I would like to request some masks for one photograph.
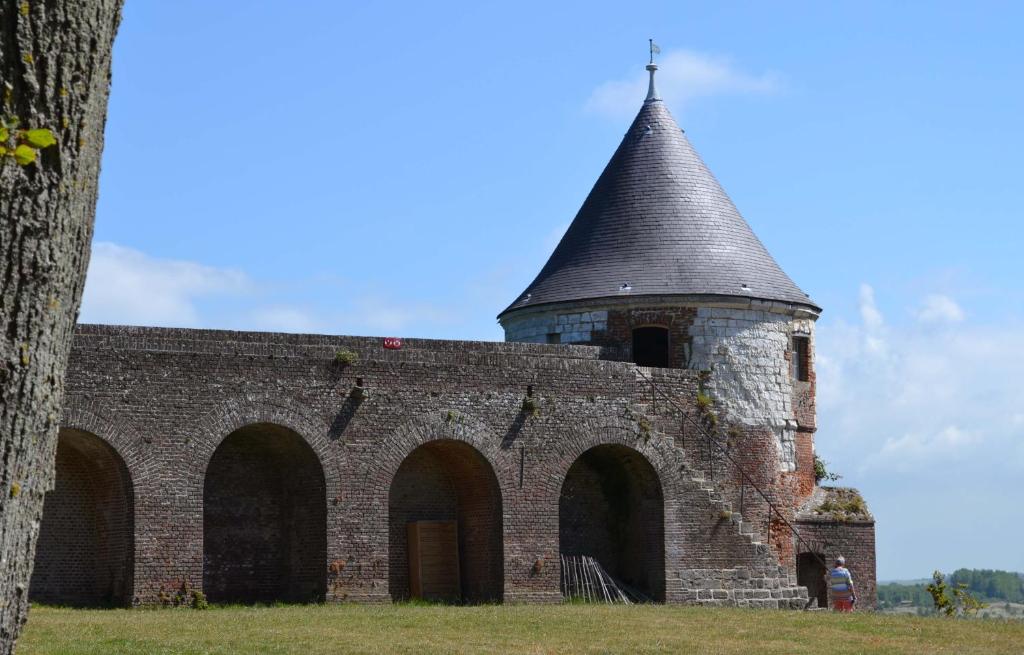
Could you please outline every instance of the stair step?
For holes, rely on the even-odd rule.
[[[763,537],[757,531],[753,522],[746,520],[738,512],[734,512],[732,502],[725,499],[719,486],[703,467],[694,465],[693,457],[701,458],[699,452],[692,452],[685,447],[686,442],[693,444],[693,437],[680,439],[681,433],[690,436],[688,432],[680,433],[680,422],[678,417],[663,415],[653,411],[651,403],[638,403],[634,406],[646,416],[655,432],[665,437],[669,445],[680,454],[679,471],[695,485],[699,491],[704,493],[714,514],[719,515],[730,512],[729,520],[734,524],[738,535],[747,540],[759,556],[773,556],[770,544],[759,541]],[[796,586],[794,581],[790,586]]]

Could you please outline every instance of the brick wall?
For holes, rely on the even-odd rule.
[[[55,488],[46,495],[34,569],[30,587],[33,600],[44,603],[85,606],[110,606],[125,605],[130,601],[132,589],[133,527],[133,509],[131,483],[124,463],[112,448],[97,437],[76,429],[61,429],[58,439]]]
[[[203,495],[203,588],[211,602],[305,602],[322,600],[326,593],[323,566],[326,557],[325,494],[322,469],[316,456],[297,433],[271,424],[253,424],[228,435],[216,450],[206,470]]]
[[[487,461],[472,446],[455,440],[441,440],[424,444],[412,452],[400,466],[389,491],[389,591],[393,600],[408,599],[410,594],[407,531],[408,522],[435,520],[456,520],[458,525],[459,566],[463,601],[468,602],[490,602],[502,598],[502,512],[500,492],[493,471]]]
[[[803,553],[812,550],[824,558],[831,567],[833,558],[841,554],[846,559],[846,567],[851,571],[857,593],[857,608],[872,609],[877,607],[876,557],[875,542],[875,521],[836,521],[805,519],[797,522],[796,527],[809,546],[802,544],[798,546]]]
[[[599,446],[582,454],[570,468],[563,483],[559,503],[559,538],[560,552],[567,555],[589,555],[598,560],[609,574],[656,600],[665,600],[664,550],[664,502],[655,471],[637,452],[623,446]]]
[[[232,491],[219,497],[250,502],[276,482],[264,465],[273,441],[281,480],[276,504],[267,498],[276,516],[298,516],[291,498],[310,511],[303,532],[324,535],[321,554],[285,542],[280,522],[247,519],[243,530],[254,530],[281,552],[306,553],[298,559],[276,555],[268,570],[311,571],[299,590],[274,593],[305,600],[315,579],[329,600],[383,601],[403,596],[407,567],[395,529],[415,507],[415,489],[430,489],[436,503],[425,510],[454,512],[466,532],[459,538],[466,560],[466,598],[543,602],[560,600],[559,508],[563,483],[580,456],[597,445],[625,447],[654,474],[663,496],[664,594],[666,601],[779,605],[798,602],[799,596],[773,553],[738,530],[687,471],[687,448],[673,436],[641,425],[650,394],[632,364],[603,360],[601,347],[406,339],[402,350],[383,350],[380,340],[365,338],[95,326],[78,328],[68,374],[64,425],[96,435],[121,456],[133,482],[135,543],[131,574],[134,597],[146,604],[185,582],[202,588],[219,560],[204,553],[204,525],[219,501],[206,508],[207,484]],[[661,369],[655,373],[663,386],[692,407],[698,380],[694,371]],[[244,433],[233,464],[217,465],[219,447]],[[339,347],[357,351],[360,361],[346,367],[333,362]],[[635,516],[643,516],[651,494],[630,495]],[[539,408],[536,416],[522,410],[528,386]],[[652,558],[644,556],[642,575],[661,577]],[[360,378],[369,395],[354,398],[351,388]],[[238,479],[240,470],[250,471],[249,480]],[[466,448],[437,446],[443,440]],[[253,479],[268,480],[256,490]],[[254,446],[265,432],[263,448]]]

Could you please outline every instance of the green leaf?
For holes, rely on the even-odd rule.
[[[23,138],[30,145],[36,148],[43,148],[51,146],[55,144],[56,140],[53,134],[49,129],[40,128],[27,131],[23,133]]]
[[[20,123],[20,119],[16,116],[9,116],[3,120],[3,124],[8,128],[14,129]]]
[[[0,142],[6,142],[9,137],[9,130],[5,127],[0,127]]]
[[[8,151],[6,147],[2,146],[0,146],[0,157],[1,157],[7,154]]]
[[[32,163],[36,160],[37,151],[29,146],[25,145],[18,145],[14,152],[15,159],[19,165],[26,166]]]

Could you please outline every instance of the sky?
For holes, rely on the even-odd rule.
[[[848,486],[860,487],[876,517],[879,579],[907,579],[962,567],[1024,570],[1022,484],[1024,477],[1024,308],[1021,211],[1024,165],[1023,5],[1018,3],[866,2],[830,3],[547,2],[399,3],[128,0],[117,40],[94,245],[81,315],[82,322],[490,340],[503,339],[495,317],[533,279],[568,225],[643,101],[648,37],[661,45],[659,88],[671,111],[749,223],[789,275],[824,308],[816,337],[819,404],[818,451]]]

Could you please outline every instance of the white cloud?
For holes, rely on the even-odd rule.
[[[1009,318],[983,325],[967,317],[950,323],[948,310],[938,322],[887,320],[876,304],[874,289],[866,285],[860,289],[860,320],[853,324],[824,317],[819,324],[816,339],[818,426],[815,448],[845,478],[841,483],[861,488],[878,521],[878,571],[881,578],[917,577],[937,568],[948,571],[962,566],[1022,570],[1024,564],[1019,547],[1024,517],[1015,491],[1024,472],[1024,386],[1017,381],[1024,366],[1024,350],[1019,345],[1024,326]],[[902,304],[914,311],[893,313],[917,318],[918,308],[947,305],[919,298]]]
[[[955,452],[977,441],[977,435],[954,425],[950,425],[934,433],[923,433],[919,432],[909,433],[897,438],[888,438],[881,449],[881,455],[887,457],[924,457],[935,454],[946,454]]]
[[[861,284],[859,292],[859,309],[862,320],[866,329],[870,331],[875,331],[882,327],[884,321],[881,313],[878,308],[875,300],[874,291],[872,287],[866,284]]]
[[[188,261],[153,258],[139,251],[107,242],[97,242],[93,246],[83,299],[80,321],[86,322],[194,327],[203,324],[197,304],[199,299],[212,296],[246,294],[253,286],[248,277],[240,271],[212,267]]]
[[[80,316],[80,322],[175,327],[194,327],[310,333],[368,334],[433,334],[438,327],[457,324],[462,310],[362,291],[354,292],[331,277],[304,280],[299,287],[258,281],[241,271],[216,267],[190,261],[157,258],[113,243],[96,242],[93,249]],[[315,299],[299,307],[293,300],[296,296]]]
[[[776,92],[781,86],[779,75],[769,72],[753,74],[738,70],[729,58],[684,50],[674,50],[659,57],[656,84],[660,94],[670,105],[681,106],[697,98],[727,94],[766,94]],[[633,114],[646,94],[648,74],[641,70],[625,79],[606,81],[593,91],[586,104],[587,110],[615,116]]]
[[[963,316],[949,309],[958,306],[945,296],[928,296],[923,307],[942,307],[941,324],[915,322],[907,325],[888,325],[877,305],[873,288],[863,284],[859,292],[861,324],[822,323],[817,336],[818,392],[821,429],[818,442],[821,447],[847,453],[843,459],[866,472],[889,469],[905,470],[955,458],[961,467],[1011,466],[1013,461],[1002,456],[1017,448],[1024,426],[1015,420],[1024,404],[1024,392],[1016,381],[1024,365],[1024,349],[1019,348],[1020,326],[989,326],[962,322]],[[962,321],[954,328],[948,324],[957,316]],[[934,298],[949,300],[935,303]]]
[[[950,297],[939,294],[931,294],[926,297],[916,314],[918,320],[927,323],[956,323],[961,322],[965,319],[965,315],[961,307]]]

